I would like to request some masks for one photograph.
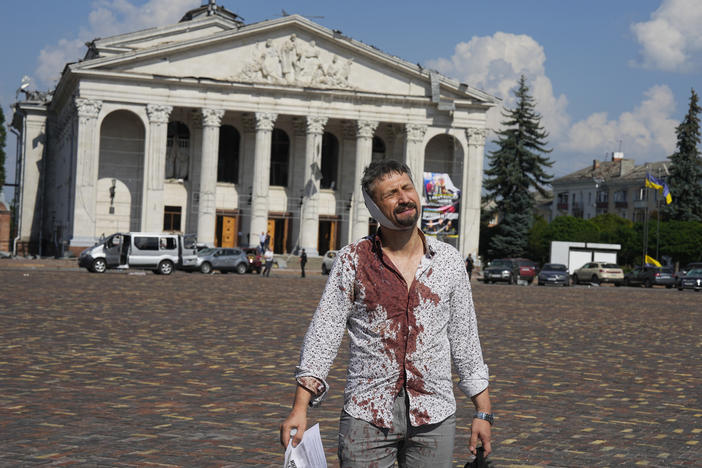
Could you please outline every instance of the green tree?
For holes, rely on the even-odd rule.
[[[558,216],[551,222],[545,230],[543,238],[550,248],[550,242],[555,241],[584,242],[599,242],[600,236],[599,228],[589,220],[584,219],[571,216]]]
[[[529,189],[534,189],[546,197],[544,185],[549,183],[553,176],[545,171],[554,164],[546,155],[552,150],[546,148],[548,134],[541,125],[541,115],[535,111],[535,102],[529,91],[525,78],[522,74],[515,92],[516,104],[514,109],[503,111],[503,129],[497,132],[496,149],[489,154],[484,185],[487,200],[495,200],[494,209],[489,211],[488,216],[498,212],[500,221],[490,236],[487,252],[488,258],[523,256],[527,250],[530,230],[533,220],[533,200]]]
[[[702,221],[702,175],[702,161],[698,147],[700,140],[700,128],[698,96],[692,88],[688,112],[684,119],[676,129],[677,141],[676,152],[669,157],[671,163],[669,172],[668,183],[672,197],[672,203],[665,207],[665,213],[669,219],[681,221]]]
[[[529,234],[527,257],[541,264],[548,262],[550,255],[550,241],[546,241],[546,235],[549,223],[541,216],[536,216]]]
[[[6,138],[5,119],[3,110],[0,104],[0,191],[2,191],[5,183],[5,152]]]

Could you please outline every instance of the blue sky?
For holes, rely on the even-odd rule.
[[[284,10],[306,16],[314,21],[414,63],[418,63],[503,98],[508,107],[512,102],[510,91],[521,73],[526,75],[548,131],[555,176],[575,171],[619,148],[638,163],[664,160],[675,148],[674,129],[687,110],[691,87],[701,92],[702,79],[702,10],[698,0],[607,0],[571,1],[556,0],[366,1],[251,1],[217,0],[219,4],[240,15],[249,23],[275,18]],[[178,21],[184,12],[203,3],[199,0],[33,0],[31,13],[26,2],[4,1],[0,22],[1,66],[0,71],[0,101],[8,123],[11,119],[10,106],[23,75],[31,76],[34,89],[51,89],[64,64],[82,57],[84,41]],[[8,133],[6,169],[9,183],[14,181],[15,135]],[[488,122],[493,129],[499,127],[500,112],[493,112]]]

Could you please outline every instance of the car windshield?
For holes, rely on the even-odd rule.
[[[492,262],[490,262],[489,266],[492,267],[511,267],[511,263],[507,260],[496,260]]]
[[[687,272],[686,276],[702,276],[702,268],[696,268],[698,269],[693,269],[688,272]]]
[[[215,250],[211,248],[206,248],[198,252],[198,255],[203,256],[210,255]]]
[[[611,263],[605,263],[607,264],[603,264],[603,268],[619,268],[619,266],[615,264]]]
[[[548,264],[544,265],[543,270],[558,271],[566,271],[566,266],[562,264]]]

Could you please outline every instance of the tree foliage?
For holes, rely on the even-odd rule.
[[[5,119],[3,110],[0,104],[0,192],[3,188],[5,183],[5,161],[6,157],[5,152],[6,138]]]
[[[702,221],[702,163],[698,146],[700,142],[700,122],[699,118],[700,108],[697,95],[693,89],[691,93],[688,113],[676,129],[677,141],[676,152],[669,157],[671,162],[669,172],[668,183],[672,197],[672,203],[665,207],[665,213],[669,219],[681,221]]]
[[[503,129],[497,132],[496,149],[488,154],[488,167],[485,172],[484,188],[487,194],[486,199],[495,201],[494,209],[487,211],[489,216],[498,213],[501,218],[499,223],[489,237],[486,251],[488,258],[523,256],[527,252],[529,241],[529,233],[533,220],[533,198],[529,191],[533,189],[546,196],[544,185],[549,183],[553,176],[545,171],[554,164],[546,155],[552,150],[546,148],[548,134],[541,125],[541,116],[535,110],[535,102],[529,91],[525,77],[521,76],[518,86],[514,93],[517,100],[515,108],[503,111]]]

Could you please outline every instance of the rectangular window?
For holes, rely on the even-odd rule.
[[[146,237],[138,236],[134,238],[134,245],[136,249],[141,250],[151,250],[155,251],[159,249],[159,243],[157,237]]]
[[[160,249],[163,250],[172,250],[176,249],[176,238],[172,237],[164,237],[160,238]]]
[[[164,216],[163,231],[170,232],[176,232],[181,230],[181,219],[182,207],[178,206],[164,206]]]

